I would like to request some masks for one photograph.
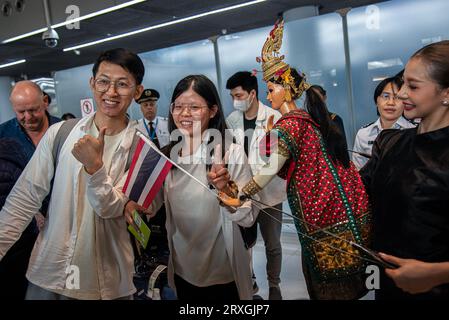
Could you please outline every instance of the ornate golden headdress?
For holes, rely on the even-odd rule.
[[[310,86],[306,81],[305,75],[298,72],[302,79],[298,87],[296,85],[293,77],[291,74],[291,69],[289,65],[283,61],[284,55],[279,56],[279,51],[282,45],[284,22],[281,17],[275,24],[263,46],[262,51],[262,57],[255,59],[259,62],[262,62],[263,80],[267,82],[271,79],[281,82],[286,90],[286,100],[290,102],[292,98],[291,94],[292,92],[295,99],[300,97],[304,91],[308,89]]]

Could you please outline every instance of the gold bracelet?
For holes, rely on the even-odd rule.
[[[262,188],[253,180],[255,179],[251,179],[251,180],[248,184],[243,187],[242,192],[249,196],[251,196],[257,194],[258,192],[262,190]]]

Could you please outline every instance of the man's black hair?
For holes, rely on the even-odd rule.
[[[229,78],[226,83],[226,89],[231,90],[239,86],[241,86],[243,90],[247,91],[248,93],[252,90],[255,90],[256,94],[256,98],[258,99],[258,85],[256,76],[255,76],[251,73],[247,71],[241,71],[236,73]]]
[[[94,78],[98,71],[99,66],[103,62],[107,62],[121,66],[123,68],[132,74],[136,81],[137,86],[141,84],[144,76],[145,69],[142,61],[139,56],[132,52],[126,49],[122,48],[116,48],[103,52],[97,59],[92,70]]]

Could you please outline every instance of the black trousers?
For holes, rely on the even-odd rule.
[[[28,281],[25,276],[28,267],[29,261],[34,244],[38,234],[36,231],[37,227],[33,218],[33,221],[22,234],[18,241],[14,244],[4,257],[0,263],[0,299],[24,300],[28,285]]]
[[[231,282],[226,284],[222,284],[214,285],[206,287],[198,287],[189,283],[175,273],[174,278],[178,300],[185,301],[207,302],[238,301],[240,300],[237,288],[235,282]]]

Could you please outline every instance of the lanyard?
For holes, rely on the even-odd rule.
[[[158,118],[156,118],[155,124],[153,128],[154,128],[153,133],[151,134],[149,129],[145,118],[143,118],[143,122],[149,137],[150,137],[151,141],[153,141],[155,137],[156,133],[156,131],[158,123]]]

